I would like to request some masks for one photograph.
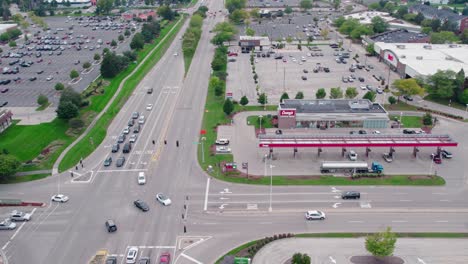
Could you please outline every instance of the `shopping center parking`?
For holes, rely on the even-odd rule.
[[[99,74],[100,64],[95,64],[93,58],[95,53],[101,54],[104,48],[110,48],[110,44],[113,39],[119,43],[115,51],[119,53],[130,49],[129,44],[131,37],[127,38],[121,43],[117,41],[119,35],[123,33],[126,28],[139,27],[133,22],[125,22],[105,20],[97,21],[89,21],[90,17],[61,17],[57,16],[44,18],[50,29],[45,31],[41,28],[31,25],[29,29],[31,36],[28,44],[21,40],[17,41],[18,48],[12,49],[6,45],[2,46],[4,57],[9,53],[16,53],[23,52],[24,56],[20,58],[1,58],[1,68],[7,67],[11,69],[18,67],[19,73],[15,74],[1,74],[0,80],[12,80],[9,84],[0,86],[1,90],[9,89],[1,94],[1,102],[8,102],[8,107],[32,107],[37,106],[37,98],[40,93],[46,95],[52,103],[58,102],[59,94],[53,89],[57,82],[72,86],[76,91],[83,91]],[[76,69],[80,74],[81,80],[76,83],[72,83],[69,75],[72,69]],[[20,62],[10,65],[13,60],[20,60],[34,63],[27,67],[19,66]],[[87,61],[93,63],[90,71],[83,74],[83,63]],[[43,47],[48,44],[52,49],[56,46],[56,50],[36,50],[37,46]],[[47,37],[51,43],[39,43],[39,39]],[[58,45],[51,44],[55,41]],[[13,80],[20,77],[18,81]],[[81,45],[81,49],[76,48]]]

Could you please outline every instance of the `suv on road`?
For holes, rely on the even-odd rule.
[[[342,196],[341,194],[342,199],[360,199],[360,193],[356,191],[349,191],[342,193]]]
[[[120,145],[116,143],[117,144],[113,144],[112,147],[112,153],[115,153],[119,151]]]
[[[123,153],[129,153],[131,150],[131,144],[132,143],[128,142],[124,144],[123,149]]]
[[[307,211],[305,215],[306,220],[324,220],[326,218],[325,214],[321,211],[315,210],[311,210],[313,211]]]
[[[105,223],[106,228],[109,233],[117,231],[117,227],[114,221],[109,219]]]

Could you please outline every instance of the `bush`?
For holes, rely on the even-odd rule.
[[[54,86],[55,90],[60,91],[65,89],[65,88],[64,84],[63,84],[59,82],[60,83],[56,83],[55,88]]]
[[[424,125],[429,126],[431,126],[433,123],[433,118],[431,114],[432,113],[427,112],[426,113],[423,117],[422,120]]]
[[[46,96],[42,94],[40,94],[37,99],[37,103],[42,106],[43,106],[49,103],[47,96]]]
[[[84,125],[84,121],[79,118],[73,118],[69,120],[69,125],[70,127],[75,129],[80,128],[82,128]]]
[[[388,99],[388,101],[391,105],[395,104],[397,100],[396,99],[394,96],[390,96]]]

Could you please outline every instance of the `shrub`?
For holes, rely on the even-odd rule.
[[[73,118],[69,120],[69,126],[72,128],[82,128],[84,125],[84,121],[79,118]]]

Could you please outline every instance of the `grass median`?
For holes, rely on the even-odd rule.
[[[93,152],[96,148],[104,139],[106,135],[108,127],[113,119],[117,114],[130,96],[138,84],[143,78],[161,58],[172,42],[178,32],[182,26],[186,17],[185,15],[179,18],[180,24],[175,21],[168,25],[162,30],[159,38],[155,40],[153,44],[145,46],[144,50],[139,54],[141,59],[145,57],[159,44],[161,44],[147,61],[141,66],[140,70],[134,73],[132,78],[128,79],[116,98],[105,113],[101,117],[87,135],[80,140],[73,148],[69,150],[62,161],[59,166],[59,171],[63,171],[73,166],[78,163],[81,157],[85,158]],[[126,77],[135,69],[136,65],[132,65],[111,81],[110,90],[115,92],[122,81]],[[163,42],[160,41],[167,36]],[[108,96],[112,97],[113,92]],[[102,106],[106,105],[102,102]]]
[[[16,183],[27,182],[42,179],[47,177],[51,175],[50,173],[44,173],[42,174],[37,174],[21,176],[17,176],[11,177],[6,180],[0,181],[0,184],[12,184]]]

